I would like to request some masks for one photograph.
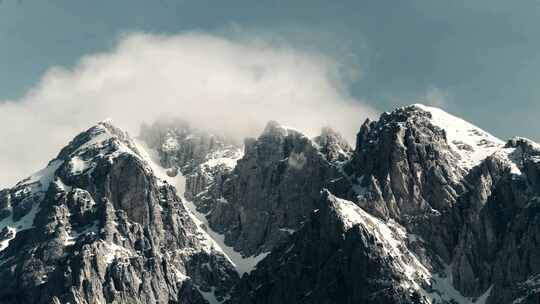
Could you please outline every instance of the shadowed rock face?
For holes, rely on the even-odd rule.
[[[353,207],[353,203],[340,200],[324,190],[320,202],[320,209],[312,213],[308,221],[298,232],[291,236],[288,242],[276,248],[268,257],[258,264],[257,268],[248,276],[244,276],[237,288],[230,303],[353,303],[421,303],[422,296],[415,292],[410,293],[404,286],[405,278],[391,260],[398,258],[388,254],[386,244],[374,236],[374,231],[380,227],[369,225],[380,222],[365,213],[361,217]],[[346,206],[351,212],[343,212]]]
[[[475,294],[479,291],[494,286],[490,303],[509,303],[517,299],[522,299],[523,303],[533,303],[539,299],[538,290],[540,283],[536,278],[540,270],[540,244],[538,236],[540,229],[539,197],[540,193],[538,173],[540,169],[540,146],[527,140],[517,138],[509,141],[503,149],[488,158],[467,177],[470,191],[461,201],[464,207],[465,224],[461,232],[453,259],[453,275],[456,287],[468,294]]]
[[[218,297],[224,296],[237,280],[237,275],[232,266],[223,255],[213,249],[188,214],[173,187],[157,179],[148,164],[140,155],[133,141],[124,133],[106,121],[77,136],[46,168],[31,178],[18,184],[12,189],[2,191],[2,213],[8,230],[13,230],[13,234],[3,233],[2,238],[9,241],[0,253],[0,281],[4,287],[0,291],[0,303],[150,303],[206,303],[198,290],[215,290]]]
[[[242,253],[249,255],[269,251],[276,245],[284,242],[291,233],[299,228],[313,210],[319,208],[318,201],[319,191],[332,180],[343,178],[335,163],[328,161],[327,157],[338,159],[347,159],[349,148],[342,142],[332,142],[329,135],[323,144],[328,154],[323,154],[316,143],[301,133],[281,126],[271,121],[259,138],[246,140],[244,156],[238,162],[230,176],[223,186],[222,199],[218,200],[209,217],[210,226],[216,230],[225,234],[226,242]],[[344,148],[336,148],[340,143]]]

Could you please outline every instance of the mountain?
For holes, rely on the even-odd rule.
[[[129,136],[109,122],[101,122],[73,139],[46,168],[12,188],[1,191],[2,237],[0,275],[0,303],[205,303],[204,296],[223,297],[239,278],[232,265],[207,235],[196,224],[171,185],[158,178],[141,150]]]
[[[137,141],[107,120],[76,136],[47,167],[9,189],[0,190],[0,280],[5,288],[0,289],[0,303],[318,303],[350,303],[481,304],[538,303],[540,296],[540,145],[519,136],[504,142],[468,122],[436,108],[416,104],[383,113],[377,121],[366,120],[361,126],[354,149],[333,129],[323,128],[320,135],[311,138],[298,130],[271,121],[257,138],[248,138],[242,143],[192,127],[184,121],[162,121],[143,127]]]
[[[243,277],[234,294],[232,303],[509,303],[535,303],[539,300],[538,277],[538,199],[539,195],[538,176],[540,146],[526,139],[516,138],[504,143],[485,132],[443,111],[421,105],[413,105],[382,114],[379,121],[366,121],[360,130],[352,159],[343,168],[352,184],[353,194],[351,201],[336,198],[324,190],[320,208],[314,211],[309,221],[283,245],[277,248],[247,277]],[[348,217],[338,216],[339,205],[355,206]],[[347,242],[354,237],[353,245]]]

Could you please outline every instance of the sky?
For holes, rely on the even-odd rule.
[[[294,116],[322,120],[335,125],[350,138],[366,117],[404,105],[419,102],[441,107],[504,139],[517,135],[540,140],[540,85],[540,39],[539,2],[530,0],[512,1],[459,0],[447,1],[416,0],[400,1],[377,0],[337,1],[270,1],[92,0],[46,0],[42,1],[0,0],[0,112],[0,118],[5,121],[0,138],[4,143],[0,149],[0,165],[17,171],[23,162],[26,172],[44,160],[18,156],[30,145],[21,140],[8,149],[5,142],[46,132],[56,138],[55,145],[47,146],[45,157],[51,158],[59,145],[77,129],[91,124],[109,111],[127,125],[134,123],[123,116],[130,103],[144,108],[150,101],[141,97],[145,92],[134,91],[137,95],[117,91],[149,82],[148,94],[170,90],[171,96],[159,96],[164,100],[197,98],[198,106],[208,108],[211,102],[221,103],[210,116],[222,114],[231,100],[248,109],[242,116],[266,119],[272,114],[286,122]],[[189,80],[215,71],[211,65],[222,67],[221,86],[210,81],[204,92]],[[162,101],[168,113],[189,108],[192,118],[199,109],[190,100],[175,105]],[[326,118],[303,109],[335,107],[335,112],[325,110]],[[100,90],[95,89],[97,75],[105,73],[118,75],[114,80],[99,78]],[[144,75],[121,78],[120,69]],[[185,80],[164,85],[161,76]],[[168,58],[176,58],[175,71],[162,67],[170,64]],[[302,119],[299,127],[312,128],[312,120]],[[241,85],[254,86],[253,92],[242,92]],[[111,99],[124,99],[116,106],[109,106]],[[249,98],[256,100],[246,107],[241,101]],[[260,115],[268,105],[277,110]],[[182,56],[190,56],[192,63],[182,63]],[[281,99],[295,101],[291,109]],[[233,120],[217,119],[228,125],[234,124]],[[139,119],[143,116],[128,111],[129,115]],[[0,186],[9,179],[0,177]],[[154,118],[161,113],[155,112],[148,118]],[[345,114],[351,115],[343,125]],[[67,113],[75,117],[66,120]],[[16,127],[6,128],[7,122]]]

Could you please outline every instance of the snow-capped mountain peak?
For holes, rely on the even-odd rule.
[[[23,282],[17,286],[0,290],[0,302],[12,298],[19,288],[24,289],[29,299],[35,299],[36,287],[51,290],[50,303],[98,303],[113,302],[138,303],[136,293],[150,285],[160,286],[143,292],[156,302],[207,303],[204,298],[222,300],[238,276],[227,257],[199,226],[171,185],[157,179],[163,175],[151,161],[143,147],[110,121],[106,120],[98,123],[75,137],[46,168],[19,183],[13,188],[0,191],[0,281],[5,282]],[[94,284],[93,291],[87,294],[76,289],[83,288],[71,277],[84,278],[86,284]],[[119,294],[108,280],[119,280],[130,286]],[[28,264],[24,261],[33,261],[19,272],[5,271],[17,265]],[[142,265],[153,265],[152,271],[132,267],[135,260]],[[55,278],[63,276],[66,289],[58,289]],[[129,282],[119,278],[128,273],[135,280]],[[48,256],[42,260],[36,260],[33,256]],[[180,288],[191,294],[179,293]]]
[[[441,109],[420,104],[415,104],[411,106],[430,113],[431,117],[430,120],[432,124],[444,130],[446,135],[447,142],[451,149],[459,155],[459,165],[465,169],[469,169],[477,165],[483,160],[504,146],[504,142],[485,131],[462,119],[448,113]]]
[[[57,158],[62,159],[66,158],[70,156],[83,154],[88,152],[88,150],[97,150],[109,147],[115,150],[124,150],[122,151],[138,154],[138,152],[135,144],[127,132],[114,125],[111,119],[107,119],[97,123],[86,131],[76,136],[59,154]]]

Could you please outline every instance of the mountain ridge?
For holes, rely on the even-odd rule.
[[[476,127],[438,109],[416,104],[382,114],[378,121],[366,120],[360,129],[354,150],[337,132],[324,127],[320,135],[312,138],[272,121],[258,138],[246,139],[244,147],[181,123],[148,126],[136,141],[109,120],[100,123],[75,137],[46,168],[0,193],[0,281],[11,287],[0,292],[0,303],[63,303],[69,301],[131,303],[370,303],[448,303],[471,304],[536,303],[540,261],[540,207],[540,144],[516,136],[505,143]],[[29,254],[16,255],[23,249]]]

